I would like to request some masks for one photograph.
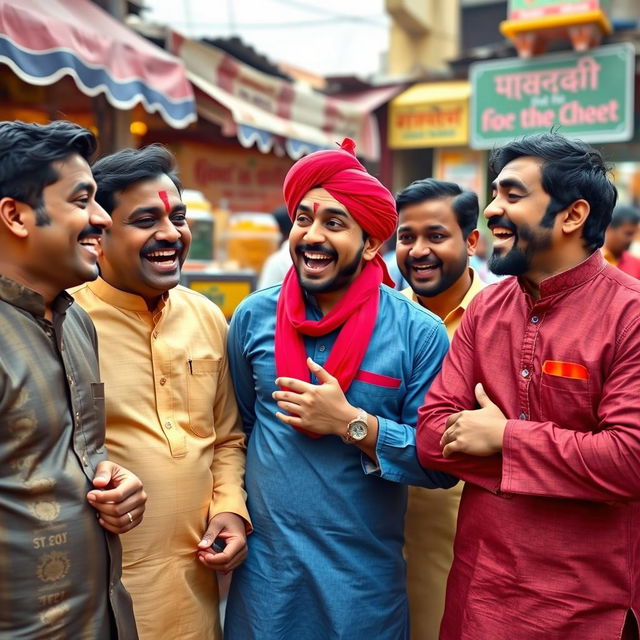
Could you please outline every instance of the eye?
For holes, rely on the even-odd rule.
[[[431,240],[435,242],[440,242],[446,239],[446,236],[442,234],[437,233],[430,235]]]
[[[343,224],[341,220],[335,218],[331,218],[326,222],[327,227],[334,229],[338,229],[343,227]]]
[[[177,213],[173,215],[172,214],[171,219],[172,223],[177,226],[183,226],[187,223],[186,214],[184,213]]]
[[[309,223],[310,219],[308,215],[303,213],[298,213],[296,216],[295,222],[299,225],[304,225]]]
[[[398,235],[398,241],[402,244],[410,244],[415,241],[414,240],[414,236],[412,235],[403,233]]]
[[[154,225],[156,221],[154,217],[144,216],[146,217],[141,217],[134,220],[132,224],[141,227],[146,228],[150,227]]]
[[[74,203],[81,208],[84,209],[88,206],[90,199],[88,195],[84,195],[79,197],[74,200]]]
[[[517,201],[524,197],[522,194],[516,193],[509,193],[508,192],[507,197],[510,201]]]

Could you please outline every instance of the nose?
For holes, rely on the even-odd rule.
[[[431,248],[429,242],[425,239],[417,238],[415,242],[410,249],[409,254],[412,258],[420,258],[429,255],[431,252]]]
[[[494,217],[503,215],[504,211],[500,203],[499,196],[495,196],[487,205],[484,210],[483,214],[486,220],[489,220]]]
[[[309,227],[306,228],[304,235],[304,241],[309,244],[315,244],[322,243],[325,238],[323,231],[322,223],[319,219],[315,219]]]
[[[158,229],[155,234],[156,239],[163,240],[167,242],[174,243],[180,239],[181,235],[180,231],[173,223],[168,217],[162,223]]]
[[[89,219],[90,224],[105,230],[111,227],[112,223],[112,220],[109,214],[94,200],[92,200]]]

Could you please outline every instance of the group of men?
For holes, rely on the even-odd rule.
[[[493,152],[493,196],[484,213],[494,237],[493,272],[513,276],[486,288],[468,264],[478,242],[478,198],[454,184],[425,178],[408,186],[396,198],[359,163],[349,139],[339,149],[316,152],[296,162],[285,178],[284,195],[292,225],[288,244],[292,265],[282,283],[254,293],[238,306],[229,328],[218,307],[178,283],[191,238],[172,155],[159,145],[117,152],[88,166],[96,147],[92,133],[70,123],[36,124],[0,122],[0,397],[2,473],[0,483],[0,638],[157,639],[219,639],[216,571],[233,572],[225,619],[226,640],[450,639],[638,639],[640,522],[640,282],[609,265],[600,252],[617,196],[599,152],[553,133],[515,141]],[[397,228],[397,264],[409,288],[395,292],[379,250]]]

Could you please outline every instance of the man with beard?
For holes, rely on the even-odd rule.
[[[76,299],[91,315],[99,335],[102,373],[107,385],[107,445],[114,460],[127,462],[146,481],[149,505],[143,526],[123,541],[123,581],[131,594],[141,640],[211,640],[219,637],[216,570],[228,572],[237,566],[246,556],[246,532],[250,528],[243,492],[244,441],[225,354],[227,326],[222,312],[202,295],[178,285],[182,265],[192,240],[172,155],[159,144],[137,150],[127,149],[104,158],[92,166],[98,187],[96,198],[111,216],[112,225],[102,240],[100,260],[101,277],[73,292]],[[225,549],[210,548],[217,537]]]
[[[90,320],[64,289],[98,277],[96,243],[111,221],[95,200],[95,184],[87,161],[97,148],[94,134],[70,122],[55,122],[45,126],[21,122],[0,122],[0,424],[0,638],[72,638],[80,640],[134,640],[137,636],[130,600],[120,581],[121,550],[117,534],[127,532],[141,522],[146,498],[138,478],[114,462],[106,461],[104,446],[104,389],[99,377],[95,331]]]
[[[469,266],[469,259],[475,252],[479,236],[476,228],[479,210],[476,193],[462,190],[457,184],[429,178],[413,182],[395,197],[399,218],[396,249],[397,264],[404,278],[410,285],[402,292],[409,298],[441,317],[451,340],[467,306],[484,285],[476,273]],[[405,554],[407,561],[407,585],[410,609],[411,637],[417,640],[437,640],[445,601],[446,582],[453,556],[453,544],[462,483],[449,490],[428,490],[410,486],[405,526]]]
[[[611,264],[636,278],[640,278],[640,260],[628,251],[638,231],[640,220],[640,211],[634,207],[627,205],[619,205],[614,208],[611,222],[605,236],[605,240],[602,250],[605,259]]]
[[[423,465],[455,473],[465,480],[441,634],[443,640],[511,637],[520,640],[601,640],[605,638],[638,638],[636,618],[640,612],[640,535],[640,282],[606,263],[600,251],[617,195],[600,154],[588,145],[552,133],[527,137],[493,152],[491,165],[497,176],[485,215],[496,240],[490,266],[495,273],[515,275],[482,291],[470,304],[455,335],[447,358],[421,409],[418,428],[418,454]]]
[[[421,469],[416,459],[414,426],[419,406],[448,346],[442,321],[390,288],[379,248],[395,229],[397,217],[393,197],[356,159],[352,140],[345,140],[340,150],[318,151],[298,161],[285,177],[284,198],[294,223],[289,238],[293,265],[282,283],[252,294],[236,309],[229,332],[229,353],[232,375],[246,431],[249,435],[246,482],[254,528],[247,562],[235,572],[226,609],[225,640],[321,640],[360,639],[399,640],[408,638],[408,613],[402,545],[407,482],[430,487],[453,486],[455,478]]]

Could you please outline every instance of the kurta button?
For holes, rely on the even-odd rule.
[[[534,324],[539,322],[539,317],[536,315],[535,315],[531,317],[531,322],[534,323]]]
[[[526,420],[527,418],[527,417],[526,413],[522,412],[521,414],[520,412],[519,419],[522,420]]]
[[[169,421],[168,420],[165,424],[165,426],[167,429],[171,429],[172,427],[172,423]]]
[[[164,385],[166,383],[166,379],[165,377],[161,377],[159,381],[160,385]]]
[[[319,347],[319,351],[322,352],[324,352],[326,349],[325,345],[320,345]]]
[[[527,369],[523,369],[521,372],[522,377],[526,378],[527,377],[529,376],[529,370]]]

